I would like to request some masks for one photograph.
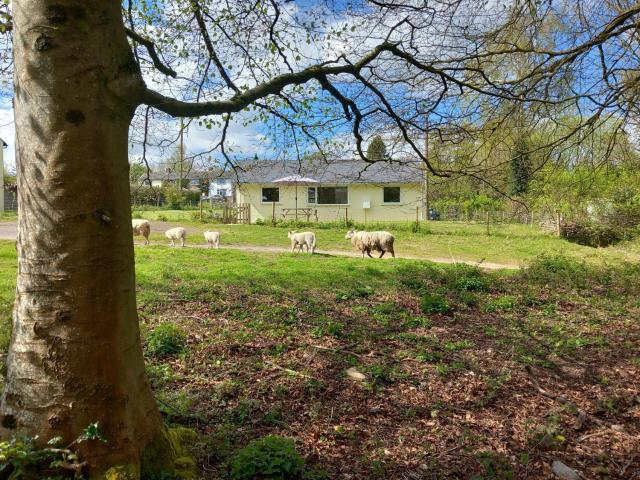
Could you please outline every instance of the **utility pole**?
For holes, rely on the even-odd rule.
[[[430,207],[429,202],[429,171],[427,167],[424,176],[424,217],[426,221],[429,221],[429,211]],[[428,163],[429,155],[429,147],[428,128],[429,124],[428,115],[428,111],[425,118],[425,158]]]
[[[180,169],[179,180],[179,184],[178,186],[179,192],[182,192],[183,186],[183,177],[184,155],[184,148],[183,137],[184,125],[182,117],[180,123],[180,140],[179,159]]]

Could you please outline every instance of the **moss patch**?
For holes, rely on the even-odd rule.
[[[131,465],[129,466],[118,466],[110,468],[104,475],[103,478],[105,480],[140,480],[140,471],[138,466]]]
[[[142,480],[153,477],[159,474],[169,474],[184,480],[198,479],[198,472],[195,460],[188,452],[188,447],[194,444],[197,439],[197,434],[192,430],[181,427],[174,428],[165,428],[159,438],[154,441],[146,448],[141,462],[142,468],[140,477]]]

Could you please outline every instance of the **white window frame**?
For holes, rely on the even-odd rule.
[[[382,187],[382,205],[400,205],[402,202],[402,187],[397,185],[387,185]],[[385,202],[384,195],[384,189],[387,188],[397,188],[399,189],[399,193],[400,199],[396,202]]]
[[[270,205],[274,203],[276,204],[280,204],[281,195],[280,194],[280,187],[276,186],[261,186],[260,196],[261,200],[261,204],[268,204]],[[278,200],[274,202],[272,201],[266,201],[264,200],[263,191],[264,188],[273,189],[277,189],[278,193]]]
[[[308,189],[315,189],[315,203],[309,203],[309,194],[307,190],[307,205],[324,206],[346,206],[350,205],[350,191],[348,185],[325,185],[321,186],[308,187]],[[347,188],[347,203],[318,203],[319,197],[318,192],[318,188]]]

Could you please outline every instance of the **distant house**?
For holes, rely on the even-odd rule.
[[[343,220],[346,216],[353,221],[410,221],[423,216],[423,195],[424,171],[420,162],[396,163],[379,163],[369,164],[363,161],[341,161],[301,163],[294,161],[257,161],[249,163],[236,171],[238,184],[235,195],[235,203],[250,205],[250,218],[252,222],[259,220],[270,221],[275,213],[276,219],[297,217],[301,219],[310,218],[325,221]],[[300,185],[288,182],[282,183],[277,180],[295,176],[315,181]]]
[[[230,198],[233,194],[233,183],[223,171],[216,169],[210,170],[192,170],[187,173],[182,173],[183,185],[186,188],[198,188],[207,196],[219,196],[223,198]],[[151,173],[148,179],[146,174],[140,177],[140,183],[150,185],[158,188],[169,185],[177,186],[180,180],[181,176],[180,172],[172,171],[156,172]]]

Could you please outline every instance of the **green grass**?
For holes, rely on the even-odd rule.
[[[0,222],[5,221],[16,221],[17,219],[17,211],[2,211],[4,212],[0,212]]]
[[[493,227],[491,235],[487,235],[484,225],[452,222],[430,222],[421,232],[413,233],[406,229],[390,230],[396,237],[396,253],[402,256],[463,261],[483,261],[515,265],[526,264],[542,254],[559,254],[596,263],[611,262],[640,261],[640,240],[612,247],[597,249],[571,243],[526,225],[500,225]],[[193,232],[188,237],[187,242],[193,244],[204,244],[203,231],[210,228],[222,232],[221,244],[262,246],[288,248],[290,244],[287,235],[288,228],[275,226],[203,224],[186,219],[173,221],[192,228]],[[316,232],[318,250],[355,251],[354,247],[344,238],[347,228],[335,228],[325,229],[305,227]],[[160,232],[152,235],[152,242],[165,244],[166,240]]]
[[[626,449],[612,450],[611,460],[575,449],[578,437],[596,432],[599,426],[589,421],[580,432],[574,432],[575,412],[536,394],[524,368],[530,365],[545,387],[594,412],[599,404],[603,420],[636,431],[626,410],[615,403],[637,387],[638,349],[640,342],[640,267],[634,264],[607,266],[553,256],[538,258],[524,271],[485,272],[475,268],[404,259],[384,261],[337,256],[179,248],[154,245],[136,249],[136,280],[139,314],[149,376],[158,402],[168,421],[198,429],[208,470],[218,469],[216,478],[223,478],[234,451],[261,436],[272,434],[294,438],[301,454],[309,456],[323,446],[318,460],[333,479],[355,472],[357,478],[374,478],[383,469],[388,478],[403,478],[406,464],[422,461],[426,444],[436,452],[449,450],[452,444],[466,445],[456,455],[460,462],[432,465],[437,476],[489,478],[485,472],[514,469],[517,478],[527,478],[547,461],[532,425],[545,425],[553,408],[559,413],[548,429],[568,436],[562,446],[566,459],[577,455],[588,468],[625,463]],[[15,287],[16,255],[13,242],[0,241],[0,347],[6,348]],[[253,235],[283,234],[283,228],[229,226]],[[559,375],[567,365],[576,368],[581,363],[592,367],[568,378]],[[426,296],[446,302],[447,308],[421,308]],[[530,471],[503,459],[527,458],[536,463]],[[348,368],[355,368],[367,377],[359,384],[345,375]],[[494,445],[505,457],[486,451],[487,444]],[[496,416],[512,419],[504,425],[496,423]],[[534,438],[533,442],[512,442],[512,438]],[[339,231],[318,230],[319,234],[339,235]],[[162,354],[152,354],[156,344],[163,348]]]

